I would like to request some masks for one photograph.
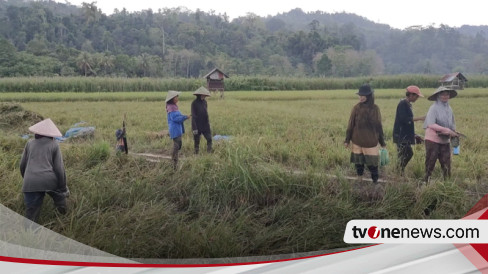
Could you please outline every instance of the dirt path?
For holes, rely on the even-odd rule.
[[[137,156],[144,157],[147,161],[154,162],[160,162],[164,160],[171,160],[171,156],[169,155],[162,154],[142,153],[136,153],[130,152],[129,154]],[[298,170],[289,170],[289,172],[295,175],[304,175],[309,173],[304,171]],[[322,175],[326,174],[325,175],[330,178],[334,178],[338,179],[339,177],[335,175],[316,172],[312,174],[319,176]],[[357,180],[357,177],[353,176],[344,176],[340,178],[344,178],[348,180],[355,181]],[[363,181],[368,182],[372,182],[372,178],[366,178],[367,175],[365,175],[362,180]],[[387,181],[383,179],[379,179],[378,182],[381,183],[386,183]],[[180,159],[182,158],[181,156]]]
[[[144,157],[147,161],[154,162],[160,162],[164,159],[167,160],[171,160],[171,156],[162,154],[143,153],[136,153],[130,152],[129,154],[137,156]]]
[[[347,176],[339,177],[335,175],[323,173],[312,173],[315,175],[325,175],[330,178],[343,178],[356,181],[357,179],[357,177],[353,176]],[[290,172],[294,174],[301,174],[299,175],[307,174],[307,172],[298,170],[291,170]],[[365,175],[362,180],[363,181],[367,181],[372,182],[372,180],[371,178],[367,178],[368,174],[365,174]],[[386,183],[387,181],[383,179],[378,179],[378,182],[381,183]]]

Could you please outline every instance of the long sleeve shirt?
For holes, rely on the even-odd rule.
[[[415,144],[415,136],[413,116],[412,107],[410,103],[405,99],[400,101],[397,107],[394,126],[393,133],[393,139],[394,143],[398,143],[398,144],[402,143]]]
[[[55,191],[65,192],[67,190],[66,185],[66,176],[61,152],[58,143],[51,138],[46,138],[42,138],[30,140],[26,145],[20,163],[20,171],[23,178],[23,183],[22,192],[32,192]]]
[[[425,130],[425,140],[428,140],[437,143],[441,144],[445,144],[450,143],[450,139],[448,136],[453,132],[450,128],[443,127],[437,124],[430,124]]]
[[[382,146],[386,146],[381,120],[381,114],[378,105],[369,105],[362,103],[357,103],[352,110],[347,129],[345,143],[353,142],[353,143],[362,147],[369,148],[377,146],[378,142]]]
[[[448,104],[438,101],[431,105],[427,114],[424,122],[425,134],[425,139],[433,142],[441,144],[445,144],[450,143],[450,134],[456,130],[456,126],[455,122],[454,115],[451,108]]]
[[[198,130],[199,132],[206,133],[210,132],[210,126],[208,113],[207,108],[207,104],[206,100],[202,100],[197,97],[192,103],[191,105],[192,125],[192,130]]]
[[[184,134],[185,132],[184,124],[183,123],[188,117],[184,115],[178,110],[176,111],[168,112],[167,115],[167,121],[169,129],[170,137],[172,139],[176,138]]]

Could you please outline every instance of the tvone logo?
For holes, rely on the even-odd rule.
[[[374,239],[378,238],[380,234],[380,230],[375,226],[371,226],[368,230],[368,236],[373,239]]]

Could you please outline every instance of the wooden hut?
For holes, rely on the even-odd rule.
[[[215,68],[203,77],[207,79],[207,89],[211,92],[220,92],[220,98],[223,98],[225,89],[224,80],[225,78],[229,78],[230,77],[217,68]]]
[[[450,87],[457,90],[463,90],[466,83],[468,81],[466,77],[459,72],[454,72],[456,73],[452,73],[444,75],[439,81],[442,87],[443,86]]]

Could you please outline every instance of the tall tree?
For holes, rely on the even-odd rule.
[[[321,56],[318,60],[317,65],[316,63],[317,69],[317,74],[322,77],[324,77],[330,73],[332,68],[332,63],[327,54],[321,54]]]
[[[12,73],[13,75],[13,71],[9,71],[9,68],[13,66],[16,62],[17,57],[16,48],[9,41],[4,38],[0,37],[0,76],[11,76]]]
[[[90,53],[84,51],[82,52],[81,52],[77,59],[77,64],[79,68],[82,72],[85,77],[86,77],[91,74],[95,74],[95,73],[92,68],[93,60],[93,59]]]

